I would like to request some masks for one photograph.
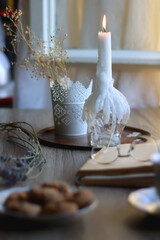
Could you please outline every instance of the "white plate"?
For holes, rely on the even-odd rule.
[[[1,191],[0,194],[0,216],[3,217],[3,216],[6,217],[14,218],[18,220],[28,220],[33,222],[42,223],[48,223],[60,224],[67,223],[71,221],[75,218],[82,216],[82,215],[86,214],[92,210],[97,206],[97,200],[94,200],[94,202],[88,206],[78,210],[77,212],[68,214],[58,214],[42,216],[32,217],[27,216],[22,214],[9,212],[10,211],[6,211],[4,204],[4,203],[6,199],[11,193],[21,191],[28,191],[29,189],[29,187],[15,187],[17,188],[13,188]]]
[[[128,198],[129,203],[133,206],[139,209],[140,210],[153,215],[160,215],[160,196],[158,196],[157,192],[155,187],[150,187],[152,188],[146,188],[135,191],[130,194]]]

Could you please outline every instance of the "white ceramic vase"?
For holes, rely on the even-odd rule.
[[[51,90],[52,99],[53,111],[54,122],[55,132],[58,135],[72,136],[76,136],[83,135],[87,133],[87,124],[86,122],[82,120],[82,116],[84,104],[86,99],[88,98],[91,93],[92,87],[92,81],[90,84],[88,88],[86,88],[83,84],[78,81],[74,82],[70,82],[68,88],[65,88],[58,83],[56,83],[50,84]]]

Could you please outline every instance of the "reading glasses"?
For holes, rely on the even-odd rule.
[[[91,158],[94,159],[97,163],[102,164],[109,164],[115,161],[116,161],[120,158],[127,158],[131,157],[136,160],[142,162],[151,160],[150,159],[150,155],[158,151],[158,144],[151,136],[141,135],[134,140],[130,143],[124,144],[117,144],[119,145],[113,147],[109,147],[109,143],[107,146],[103,146],[103,147],[100,151],[96,152],[96,148],[92,147]]]

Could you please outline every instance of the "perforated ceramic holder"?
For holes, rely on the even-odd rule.
[[[70,87],[67,89],[63,87],[58,83],[51,85],[52,102],[53,108],[53,115],[54,119],[55,133],[58,135],[72,136],[76,136],[83,135],[87,133],[87,124],[86,122],[82,120],[82,116],[84,104],[86,99],[88,98],[91,93],[92,86],[92,82],[87,89],[79,81],[78,81],[72,83]]]

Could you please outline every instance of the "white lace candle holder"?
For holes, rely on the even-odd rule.
[[[58,135],[73,136],[77,136],[87,134],[87,125],[86,121],[83,121],[82,117],[83,109],[85,101],[89,96],[91,93],[92,87],[92,83],[90,84],[88,88],[86,88],[78,81],[70,83],[68,88],[66,88],[57,83],[50,84],[51,90],[52,99],[53,111],[54,122],[55,132]]]

